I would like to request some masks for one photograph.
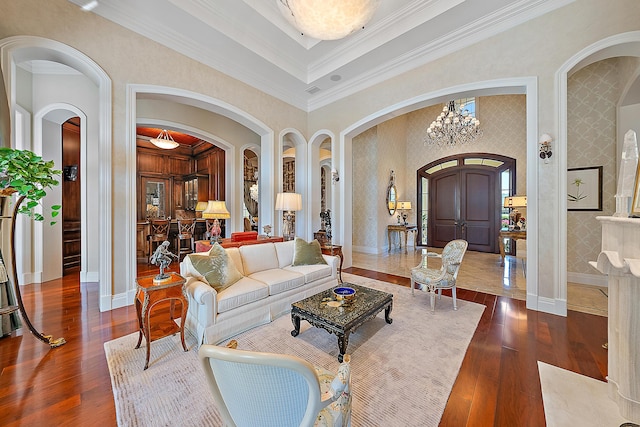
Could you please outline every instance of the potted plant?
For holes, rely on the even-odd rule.
[[[45,160],[31,151],[0,147],[0,195],[5,196],[17,193],[18,199],[13,210],[11,230],[11,262],[13,274],[13,284],[18,308],[27,326],[34,336],[38,339],[54,348],[62,345],[66,342],[64,338],[55,339],[51,336],[38,331],[30,320],[23,303],[18,282],[15,248],[15,231],[16,215],[21,212],[38,221],[44,221],[44,216],[34,210],[46,195],[46,190],[59,183],[55,175],[61,175],[61,171],[54,169],[54,162]],[[53,205],[51,209],[51,217],[54,218],[59,215],[61,205]],[[52,226],[56,221],[51,221]],[[22,204],[26,199],[26,204]],[[4,206],[4,201],[0,206]]]
[[[44,215],[34,211],[35,207],[41,204],[41,199],[45,197],[47,189],[59,184],[56,175],[60,175],[62,171],[54,169],[54,162],[44,160],[39,156],[28,150],[22,150],[5,147],[0,147],[0,194],[7,195],[16,192],[19,196],[18,202],[19,207],[18,212],[29,216],[38,221],[44,221]],[[51,210],[51,218],[58,217],[61,205],[52,205]],[[22,205],[23,199],[27,203]],[[55,225],[55,220],[50,223]]]

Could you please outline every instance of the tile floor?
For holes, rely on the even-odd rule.
[[[519,258],[507,256],[504,267],[500,266],[500,255],[468,251],[465,255],[458,277],[458,287],[498,295],[502,295],[521,300],[526,300],[526,279],[524,275],[523,260]],[[374,254],[368,254],[353,252],[352,258],[353,266],[405,277],[410,277],[410,269],[421,262],[421,249],[416,250],[410,245],[406,254],[403,249],[393,249],[390,253]],[[607,316],[607,288],[602,288],[597,286],[568,283],[567,309],[596,315]],[[437,268],[440,264],[438,259],[429,259]],[[430,251],[441,252],[441,249],[429,249]]]

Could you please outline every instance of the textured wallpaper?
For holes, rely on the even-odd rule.
[[[472,144],[460,147],[439,149],[423,145],[425,130],[442,110],[442,104],[414,111],[383,123],[354,138],[353,161],[354,174],[353,189],[354,204],[353,223],[353,249],[365,252],[378,253],[388,246],[386,225],[398,222],[396,217],[390,217],[384,206],[390,168],[396,171],[396,183],[399,200],[410,200],[414,208],[409,214],[409,223],[416,223],[417,196],[416,191],[417,170],[432,161],[454,154],[469,152],[494,153],[516,158],[517,194],[526,194],[526,100],[524,95],[501,95],[477,98],[477,116],[481,122],[483,136]],[[376,201],[369,212],[362,212],[361,208],[372,200]],[[369,182],[375,169],[378,182],[375,186]],[[377,212],[376,216],[371,217],[370,212]],[[377,157],[370,154],[377,153]]]
[[[603,211],[567,211],[567,272],[572,273],[597,274],[587,262],[596,260],[601,248],[601,227],[595,216],[611,216],[615,211],[616,173],[616,106],[624,84],[620,79],[627,79],[630,75],[619,67],[619,59],[615,58],[594,63],[576,72],[568,79],[568,145],[567,162],[568,168],[603,166]]]

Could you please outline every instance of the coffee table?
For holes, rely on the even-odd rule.
[[[337,336],[339,351],[338,361],[342,362],[348,346],[349,335],[365,322],[375,317],[384,309],[385,313],[385,319],[388,324],[392,323],[390,316],[393,305],[393,294],[349,283],[342,283],[341,287],[353,287],[356,291],[355,299],[349,303],[344,302],[338,306],[333,293],[333,288],[316,294],[292,304],[291,316],[294,329],[290,334],[294,337],[299,336],[301,320],[305,320],[313,326],[322,328]]]

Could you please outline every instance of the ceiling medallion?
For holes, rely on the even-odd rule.
[[[276,0],[280,10],[287,20],[304,35],[321,40],[333,40],[340,39],[361,28],[371,19],[379,4],[379,0]]]

